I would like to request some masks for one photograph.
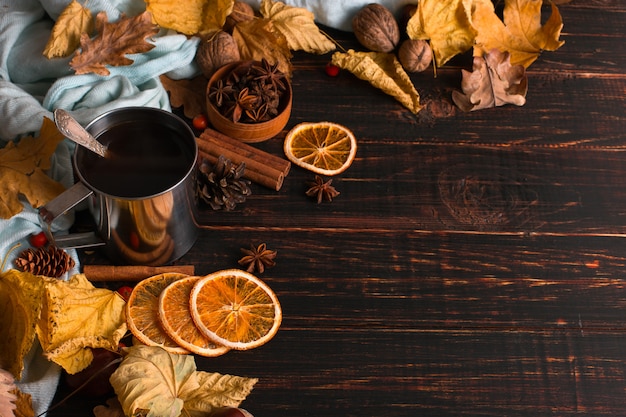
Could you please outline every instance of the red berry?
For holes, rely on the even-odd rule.
[[[48,243],[48,239],[45,233],[43,231],[36,234],[31,235],[29,240],[31,245],[35,248],[40,248],[44,246]]]
[[[120,295],[125,301],[129,301],[128,300],[133,290],[134,289],[129,286],[123,286],[119,288],[118,287],[117,291]]]
[[[339,75],[340,69],[339,67],[329,62],[330,63],[327,63],[325,67],[325,71],[328,76],[335,77]]]
[[[135,231],[131,231],[129,238],[129,242],[131,247],[136,250],[139,249],[140,243],[140,239],[138,235]]]
[[[203,114],[197,114],[192,120],[193,127],[198,130],[202,130],[206,129],[208,125],[208,121],[206,116]]]

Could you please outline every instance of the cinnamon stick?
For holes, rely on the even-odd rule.
[[[197,139],[198,148],[200,156],[206,159],[213,164],[221,154],[236,164],[245,163],[246,168],[244,172],[244,177],[256,183],[278,191],[282,186],[284,179],[289,171],[291,166],[290,162],[284,159],[261,150],[209,128],[207,128]]]
[[[195,269],[193,265],[152,266],[135,266],[131,265],[127,266],[95,265],[83,265],[83,272],[89,281],[95,282],[98,281],[139,281],[146,278],[163,273],[179,273],[189,275],[194,275]]]

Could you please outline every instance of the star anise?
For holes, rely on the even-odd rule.
[[[258,96],[251,94],[247,87],[241,90],[237,96],[233,105],[227,112],[234,122],[238,122],[241,118],[245,111],[253,110],[257,104],[258,100]]]
[[[316,174],[314,182],[309,183],[310,187],[306,192],[306,195],[310,197],[316,197],[317,203],[320,204],[324,200],[329,201],[329,202],[340,194],[332,185],[332,179],[326,181],[318,175]]]
[[[222,80],[218,80],[215,86],[212,87],[209,93],[209,99],[213,101],[217,107],[222,107],[226,99],[227,101],[228,96],[234,92],[233,86],[227,83]]]
[[[260,274],[264,272],[266,268],[269,268],[275,266],[275,258],[278,252],[267,249],[265,242],[255,247],[254,245],[250,245],[250,249],[241,248],[241,252],[245,255],[238,262],[240,265],[245,266],[248,272],[253,273],[256,271]]]
[[[253,67],[257,75],[255,79],[271,85],[275,88],[280,91],[284,91],[286,89],[286,85],[285,81],[286,77],[284,73],[278,68],[280,62],[278,61],[274,64],[272,64],[264,58],[262,58],[260,66],[255,66]]]

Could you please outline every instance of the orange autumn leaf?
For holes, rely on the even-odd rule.
[[[94,24],[90,10],[79,3],[75,0],[73,0],[63,11],[55,23],[50,36],[43,53],[47,58],[62,57],[66,57],[72,54],[80,44],[80,37],[82,33],[90,33],[93,29]]]
[[[223,26],[228,15],[232,12],[235,0],[187,0],[183,1],[177,0],[146,0],[146,5],[147,11],[151,13],[155,22],[161,27],[171,29],[187,35],[192,35],[210,32],[220,30]]]
[[[81,36],[80,44],[82,51],[77,51],[70,64],[77,74],[93,73],[105,76],[110,73],[106,66],[123,66],[132,64],[133,60],[125,55],[130,54],[146,52],[152,49],[154,45],[146,41],[146,38],[156,35],[160,28],[153,24],[151,16],[148,11],[134,17],[125,17],[114,23],[109,23],[105,12],[100,12],[96,17],[96,28],[98,35],[92,39],[84,32]]]
[[[350,50],[345,53],[339,52],[335,52],[332,57],[332,63],[341,68],[349,71],[360,79],[367,81],[372,85],[393,97],[413,113],[417,114],[421,109],[419,93],[416,90],[410,78],[394,55],[390,53],[374,52],[357,52]]]
[[[64,186],[50,178],[45,172],[51,168],[50,158],[64,137],[56,128],[54,122],[45,117],[38,138],[30,136],[22,138],[17,144],[10,142],[0,152],[0,218],[7,219],[21,212],[24,206],[19,199],[21,194],[34,208],[45,204],[64,191]]]
[[[477,31],[475,51],[475,55],[485,54],[495,48],[501,51],[509,51],[512,65],[522,65],[526,68],[536,60],[542,51],[555,51],[565,43],[559,39],[563,25],[562,19],[555,3],[551,3],[551,15],[542,26],[541,17],[542,0],[505,0],[503,15],[503,21],[498,17],[491,2],[478,1],[473,5],[471,17],[473,26]]]

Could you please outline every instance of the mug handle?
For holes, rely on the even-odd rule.
[[[58,247],[64,249],[94,247],[106,244],[95,232],[88,232],[63,235],[53,235],[51,231],[51,226],[55,219],[62,215],[92,195],[93,191],[80,182],[78,182],[54,199],[38,209],[40,223],[49,240]]]

